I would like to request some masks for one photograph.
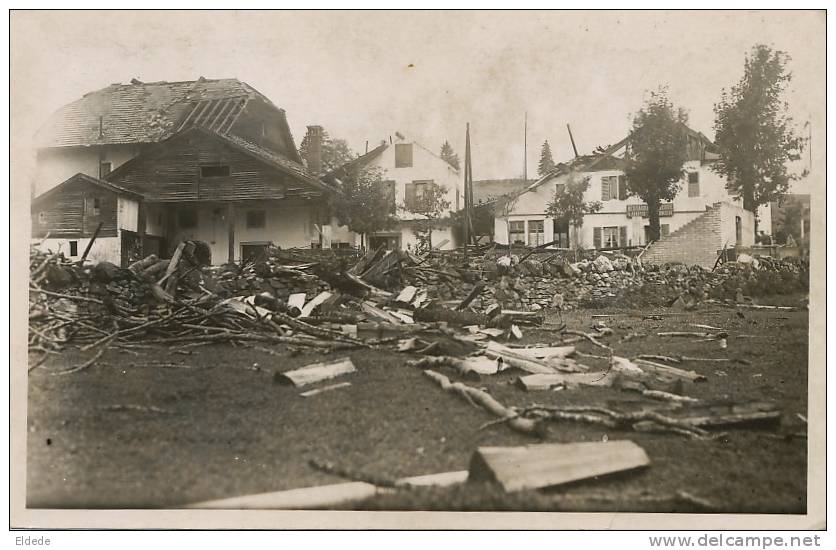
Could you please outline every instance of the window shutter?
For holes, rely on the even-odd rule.
[[[618,196],[621,201],[627,199],[627,193],[626,176],[622,175],[618,175],[618,182],[619,194]]]
[[[404,167],[413,167],[413,148],[411,143],[406,144],[395,144],[395,168]]]
[[[597,249],[601,248],[602,228],[600,227],[593,227],[593,247]]]
[[[609,177],[602,177],[601,182],[602,182],[601,191],[601,201],[607,201],[611,198]]]
[[[627,246],[627,226],[620,226],[619,229],[619,247],[623,247]]]
[[[405,204],[407,208],[411,210],[415,208],[416,198],[416,185],[413,181],[412,183],[405,183]]]

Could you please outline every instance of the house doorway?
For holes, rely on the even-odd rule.
[[[249,242],[241,243],[241,255],[240,255],[242,263],[257,262],[265,258],[267,254],[267,250],[270,244],[269,242],[264,241],[262,242]]]

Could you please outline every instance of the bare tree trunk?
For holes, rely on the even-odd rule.
[[[654,198],[655,199],[647,201],[648,208],[649,230],[649,241],[657,241],[660,237],[660,214],[659,216],[660,205],[659,200]]]

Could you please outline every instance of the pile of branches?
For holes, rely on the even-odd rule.
[[[213,292],[207,288],[216,284],[205,272],[194,258],[185,253],[166,261],[150,256],[123,269],[105,261],[88,267],[69,261],[62,255],[33,250],[30,254],[29,318],[29,351],[42,355],[31,363],[30,370],[41,364],[50,355],[75,346],[82,351],[96,350],[97,354],[85,367],[93,363],[109,346],[129,350],[153,344],[176,344],[180,347],[200,345],[221,341],[236,343],[242,342],[291,343],[298,346],[337,349],[367,346],[363,341],[331,329],[315,326],[292,316],[280,301],[268,299],[248,302]]]

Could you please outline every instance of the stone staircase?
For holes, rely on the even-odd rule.
[[[646,264],[662,264],[672,262],[678,262],[688,265],[699,265],[710,269],[714,266],[718,252],[723,246],[721,232],[721,203],[715,203],[703,213],[680,228],[652,244],[642,256],[641,261]]]

